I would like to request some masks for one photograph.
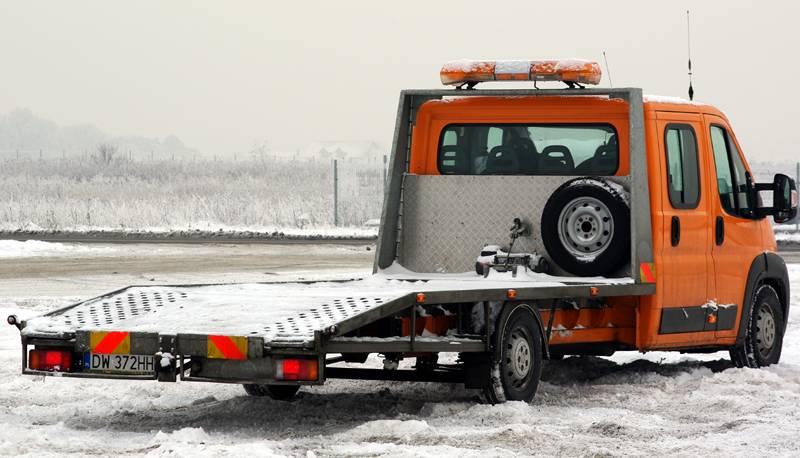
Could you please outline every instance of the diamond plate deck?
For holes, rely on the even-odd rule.
[[[487,278],[471,273],[418,275],[398,267],[399,272],[343,282],[267,283],[173,286],[133,286],[25,321],[22,333],[24,337],[67,338],[78,331],[121,331],[178,335],[230,335],[262,338],[265,343],[313,343],[315,331],[323,331],[333,325],[341,326],[370,312],[371,320],[377,319],[374,310],[385,307],[379,314],[399,305],[398,311],[413,304],[413,295],[420,291],[435,297],[437,292],[446,294],[441,301],[502,300],[508,288],[516,288],[521,294],[528,289],[548,292],[548,297],[565,297],[588,293],[587,286],[633,286],[633,279],[571,278],[524,272],[514,277],[511,272],[495,272]],[[466,295],[464,299],[453,298],[457,295]]]
[[[530,225],[531,235],[516,240],[514,252],[536,252],[548,258],[540,233],[541,213],[547,201],[555,190],[565,182],[578,177],[560,176],[429,176],[407,175],[405,184],[400,256],[399,261],[404,267],[417,272],[458,272],[471,271],[481,248],[487,244],[508,245],[509,231],[514,218],[518,217]],[[612,177],[627,188],[628,179],[624,177]],[[557,275],[569,275],[557,268],[558,263],[551,263]]]
[[[30,335],[40,335],[89,330],[119,330],[145,332],[255,336],[262,337],[266,342],[311,341],[315,332],[374,308],[409,293],[407,288],[376,288],[364,287],[348,290],[335,283],[323,282],[310,285],[288,284],[251,284],[188,286],[133,286],[118,292],[85,301],[65,310],[28,320],[23,333]]]

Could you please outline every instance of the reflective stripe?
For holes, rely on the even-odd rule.
[[[216,336],[208,335],[207,352],[208,358],[223,359],[231,359],[242,360],[247,359],[247,338],[236,336]]]
[[[640,277],[643,282],[650,283],[655,283],[656,280],[655,275],[655,267],[654,263],[640,263]]]
[[[109,332],[103,331],[90,332],[90,348],[92,353],[101,354],[130,354],[130,335],[128,332],[116,331]]]

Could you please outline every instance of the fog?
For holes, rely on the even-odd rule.
[[[251,150],[256,143],[274,150],[297,150],[314,141],[373,141],[390,145],[398,93],[403,88],[439,88],[438,71],[444,61],[461,58],[515,58],[580,57],[602,61],[602,51],[607,51],[614,86],[642,86],[647,93],[686,97],[686,8],[691,8],[695,98],[718,106],[727,113],[747,154],[755,160],[790,160],[796,158],[795,125],[800,109],[793,79],[800,71],[794,48],[800,43],[795,22],[800,10],[798,2],[760,3],[739,1],[665,2],[616,1],[528,2],[275,2],[253,1],[112,2],[4,1],[0,18],[0,114],[23,108],[61,125],[91,124],[115,136],[137,135],[164,138],[174,134],[187,146],[209,155]]]

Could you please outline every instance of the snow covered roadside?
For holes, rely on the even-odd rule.
[[[0,258],[42,257],[73,256],[102,255],[111,255],[116,251],[110,247],[100,247],[82,244],[68,244],[47,242],[35,240],[20,241],[12,240],[0,240]]]
[[[62,227],[57,230],[51,230],[33,225],[27,225],[22,228],[0,227],[0,235],[11,238],[50,239],[56,238],[65,240],[90,239],[121,240],[125,241],[138,240],[177,240],[252,239],[279,240],[332,240],[375,239],[378,233],[379,220],[370,220],[363,226],[318,226],[301,228],[277,226],[235,226],[216,224],[202,224],[191,226],[158,226],[135,228],[91,226]]]
[[[258,456],[418,456],[609,455],[676,455],[737,456],[789,455],[796,453],[800,422],[800,308],[792,309],[781,365],[761,370],[731,368],[724,354],[693,356],[668,353],[621,353],[611,358],[570,358],[548,365],[537,397],[531,405],[515,402],[497,406],[476,404],[473,391],[450,385],[333,381],[321,387],[302,390],[299,400],[289,403],[246,397],[240,387],[197,383],[163,384],[144,382],[35,378],[19,375],[19,332],[9,326],[0,327],[0,455],[58,456],[95,454],[99,455]],[[74,297],[31,300],[0,298],[0,314],[30,316],[73,301]],[[795,305],[800,297],[800,265],[789,265]]]

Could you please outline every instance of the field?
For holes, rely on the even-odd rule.
[[[68,157],[64,159],[28,160],[4,159],[0,164],[0,231],[88,231],[95,230],[136,232],[147,231],[234,231],[247,230],[263,232],[282,231],[326,232],[334,231],[333,169],[331,160],[275,160],[268,158],[252,158],[236,161],[201,160],[197,161],[179,160],[131,161],[123,159],[103,160]],[[339,232],[362,227],[368,220],[380,217],[383,188],[383,166],[376,161],[348,159],[338,162],[339,178]]]

